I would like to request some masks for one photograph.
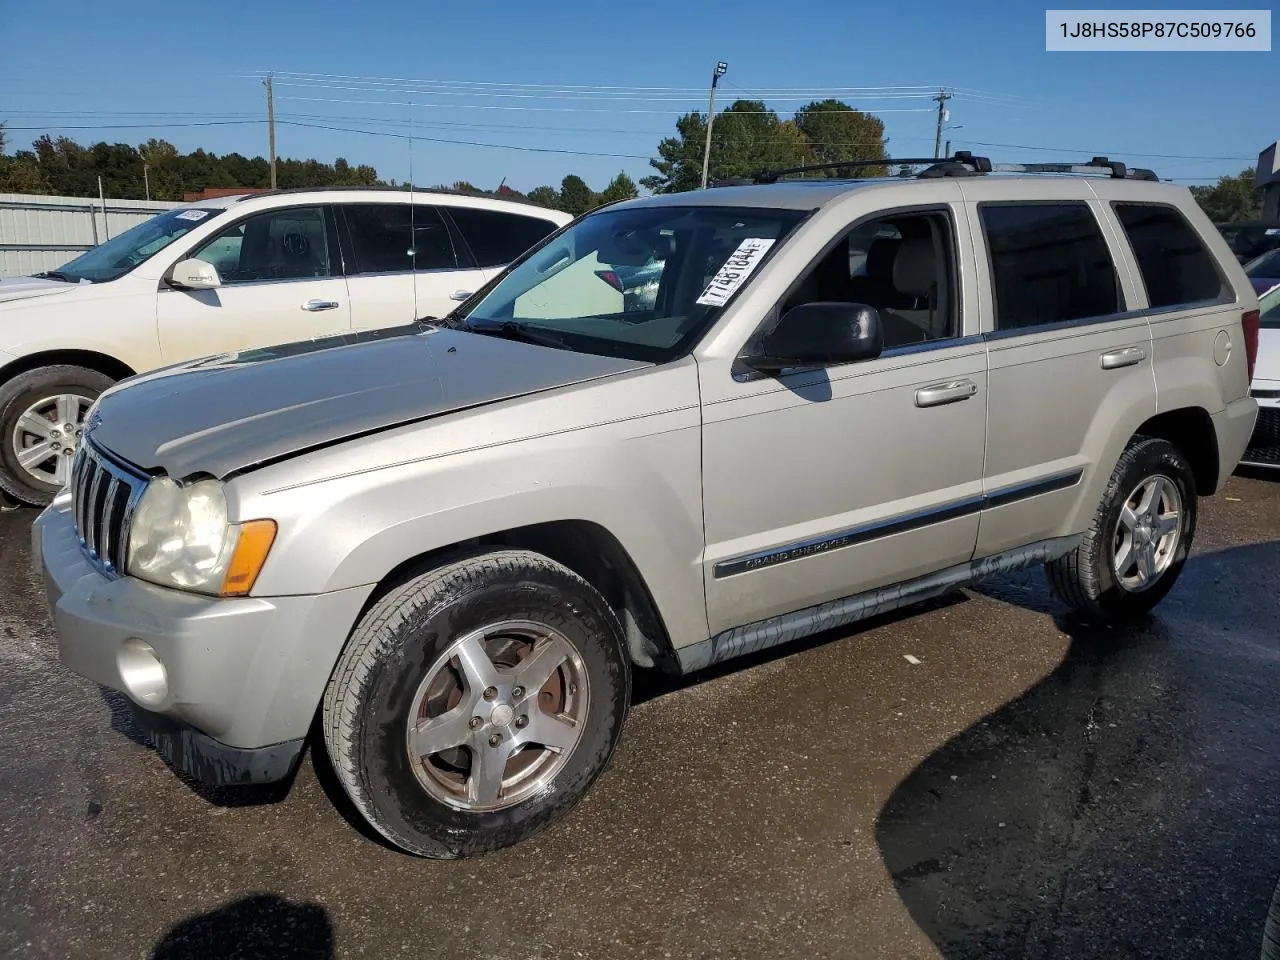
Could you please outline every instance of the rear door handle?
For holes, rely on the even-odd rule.
[[[1105,353],[1101,355],[1100,360],[1102,369],[1113,369],[1135,365],[1142,362],[1148,356],[1144,347],[1133,346],[1119,350]]]
[[[967,378],[928,386],[915,390],[915,404],[919,407],[930,407],[967,400],[975,395],[977,391],[977,384]]]
[[[448,296],[452,301],[464,301],[473,295],[473,291],[465,290],[457,290]]]
[[[313,299],[302,303],[301,308],[306,311],[315,312],[336,309],[340,306],[337,301],[332,301]]]

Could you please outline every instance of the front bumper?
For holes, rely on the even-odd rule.
[[[92,567],[81,550],[66,496],[60,496],[33,524],[33,555],[42,573],[58,636],[61,660],[74,672],[126,695],[141,711],[139,724],[150,731],[159,751],[183,771],[214,783],[268,782],[288,775],[300,752],[331,670],[372,586],[309,596],[221,599],[162,588],[128,577],[109,580]],[[141,670],[151,682],[137,684],[139,649],[163,666]]]
[[[1280,382],[1265,383],[1260,385],[1255,381],[1255,396],[1259,405],[1257,420],[1247,447],[1241,459],[1243,465],[1258,467],[1280,468]]]

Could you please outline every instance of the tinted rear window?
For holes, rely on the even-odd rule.
[[[449,212],[473,253],[479,267],[495,267],[510,263],[557,228],[553,222],[535,217],[469,207],[451,206]]]
[[[354,250],[355,273],[407,272],[412,270],[457,269],[457,261],[449,232],[436,207],[420,204],[344,204],[340,208],[345,214]]]
[[[1214,260],[1195,231],[1177,209],[1166,205],[1115,203],[1113,207],[1134,252],[1151,307],[1170,307],[1221,298],[1229,293]]]
[[[980,204],[980,213],[990,255],[997,330],[1008,330],[1104,316],[1118,312],[1120,301],[1116,271],[1098,223],[1087,204],[1074,202],[1023,204]]]

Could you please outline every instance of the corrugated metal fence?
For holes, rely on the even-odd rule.
[[[0,193],[0,277],[21,276],[56,268],[88,249],[177,204],[171,202],[105,199],[105,217],[102,206],[97,199]]]

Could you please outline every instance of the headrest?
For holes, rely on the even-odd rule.
[[[874,241],[868,249],[866,264],[866,274],[868,278],[880,280],[886,283],[892,283],[893,275],[893,264],[902,241],[895,238],[881,238]]]
[[[928,297],[933,291],[936,281],[934,248],[931,239],[922,237],[903,240],[893,264],[893,286],[900,292],[908,296],[923,298]]]

